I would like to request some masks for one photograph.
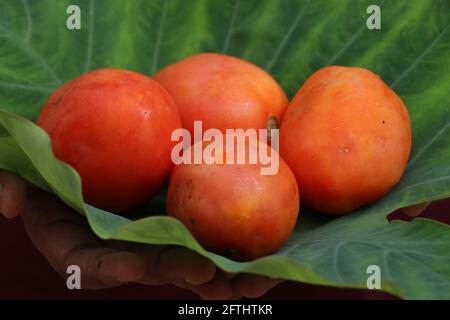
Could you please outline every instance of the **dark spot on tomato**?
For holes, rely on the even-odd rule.
[[[62,95],[60,96],[55,100],[53,104],[54,104],[55,107],[58,107],[60,104],[62,100],[63,96]]]
[[[239,253],[240,250],[236,248],[228,248],[224,250],[223,253],[225,256],[232,255]]]
[[[195,224],[196,222],[196,220],[192,218],[189,218],[189,222],[192,224]]]
[[[97,265],[97,268],[99,271],[102,265],[102,259],[100,259]]]

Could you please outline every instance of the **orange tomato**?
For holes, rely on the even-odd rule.
[[[191,56],[164,68],[155,75],[154,79],[166,88],[174,99],[180,111],[183,126],[193,134],[193,124],[195,120],[202,120],[203,130],[216,128],[225,133],[225,129],[235,129],[239,128],[246,129],[263,129],[269,127],[274,128],[280,119],[288,103],[286,95],[274,79],[266,72],[260,68],[246,61],[226,55],[211,53],[204,53]]]
[[[169,186],[167,197],[167,210],[168,214],[182,221],[200,243],[206,248],[214,252],[239,260],[250,260],[272,253],[282,246],[294,229],[299,211],[299,193],[295,177],[283,159],[279,158],[279,167],[275,175],[262,175],[260,170],[263,166],[259,160],[254,164],[249,163],[248,158],[245,164],[225,164],[227,156],[227,148],[218,149],[215,155],[216,159],[221,158],[224,164],[181,164],[174,167]],[[195,149],[195,144],[190,149]]]
[[[280,131],[280,152],[296,176],[304,202],[318,210],[333,214],[343,214],[376,200],[388,191],[398,182],[404,171],[409,157],[411,145],[411,128],[408,112],[403,102],[378,76],[367,70],[358,68],[331,66],[315,72],[301,87],[288,107],[282,121]]]

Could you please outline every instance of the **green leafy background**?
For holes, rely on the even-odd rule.
[[[232,272],[248,272],[316,284],[347,287],[366,288],[367,266],[380,265],[383,290],[404,298],[450,299],[450,229],[448,225],[425,219],[387,222],[386,215],[398,208],[450,196],[450,0],[345,1],[323,0],[306,1],[294,0],[151,0],[145,1],[95,0],[2,0],[0,4],[0,167],[17,173],[46,190],[54,192],[68,204],[87,217],[94,232],[101,238],[125,240],[144,243],[181,245],[190,248],[211,259],[222,269]],[[76,172],[53,156],[48,136],[32,123],[48,95],[63,83],[91,69],[110,67],[129,69],[151,75],[164,66],[191,54],[205,51],[223,52],[246,59],[264,68],[276,78],[291,97],[307,77],[318,68],[332,64],[365,67],[380,75],[403,99],[411,115],[414,141],[410,160],[403,179],[391,192],[376,203],[341,218],[333,219],[303,208],[297,227],[286,245],[276,254],[250,262],[240,263],[205,251],[179,222],[166,216],[152,216],[134,221],[91,207],[83,202],[80,179]],[[365,10],[371,3],[381,6],[382,30],[368,30],[365,25],[368,15]],[[82,17],[82,30],[66,29],[68,4],[80,5]]]

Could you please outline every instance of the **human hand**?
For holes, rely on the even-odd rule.
[[[129,282],[157,285],[172,283],[195,292],[205,299],[223,299],[261,296],[278,283],[276,280],[254,275],[241,274],[234,277],[226,274],[216,268],[211,261],[189,250],[180,247],[166,246],[139,245],[115,241],[102,241],[93,234],[85,218],[72,210],[55,197],[32,187],[16,176],[0,170],[0,212],[7,218],[12,218],[20,215],[27,233],[36,247],[46,258],[52,267],[62,276],[66,276],[66,270],[69,265],[78,265],[81,270],[83,289],[94,289],[114,287]]]

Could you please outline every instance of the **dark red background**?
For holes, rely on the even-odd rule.
[[[27,237],[19,219],[9,221],[0,217],[0,299],[131,299],[197,299],[196,295],[186,290],[170,285],[154,287],[131,284],[118,288],[93,291],[78,290],[72,291],[67,290],[65,283],[51,268],[46,261],[34,247]],[[343,289],[315,286],[291,282],[286,282],[269,291],[263,298],[268,299],[393,299],[394,297],[384,293],[372,291]],[[421,216],[430,217],[450,224],[450,199],[431,205]],[[393,214],[398,218],[406,218],[398,214]]]

